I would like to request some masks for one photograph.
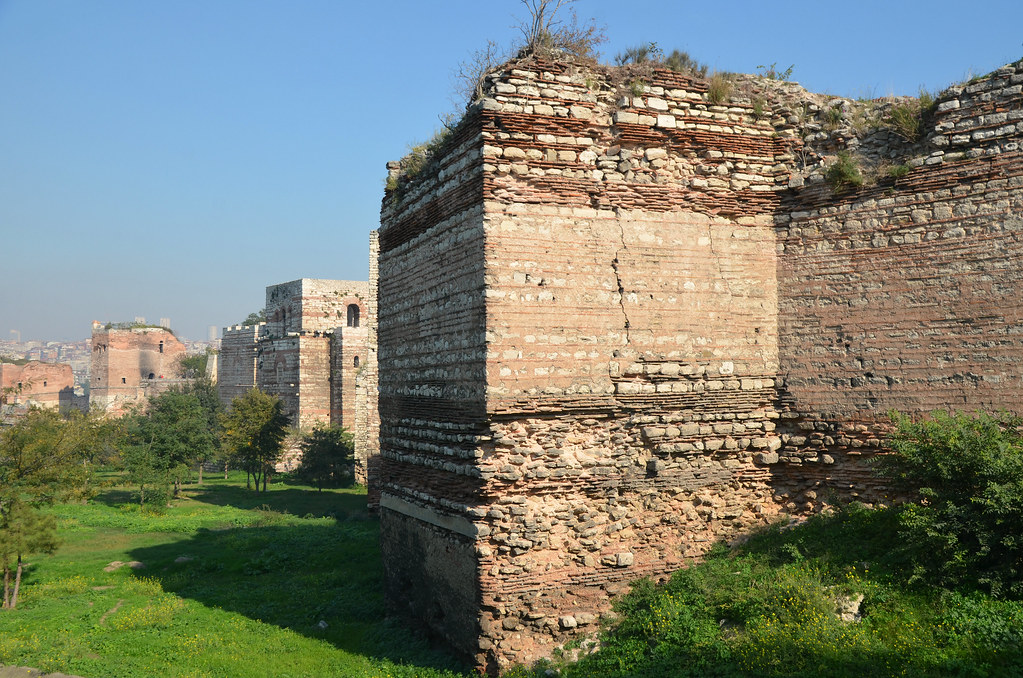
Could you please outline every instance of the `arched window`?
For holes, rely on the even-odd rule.
[[[360,363],[360,360],[359,356],[355,356],[354,359],[354,367],[359,367]]]
[[[360,317],[360,312],[358,304],[350,304],[347,308],[347,327],[359,327]]]
[[[153,379],[155,378],[155,374],[151,372],[148,375],[148,379]]]

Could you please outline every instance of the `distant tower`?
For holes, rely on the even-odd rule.
[[[171,323],[170,318],[165,317],[161,317],[159,323],[160,326],[165,328],[170,329]]]
[[[135,316],[134,318],[134,322],[135,324],[144,325],[146,322],[146,318],[143,316]]]
[[[211,324],[208,328],[208,341],[212,342],[216,340],[218,332],[217,326]]]

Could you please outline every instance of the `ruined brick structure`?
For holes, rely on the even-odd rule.
[[[170,330],[161,327],[104,325],[94,321],[91,340],[92,354],[90,373],[89,408],[117,415],[123,414],[130,407],[143,404],[147,399],[172,387],[184,385],[188,380],[179,379],[180,361],[187,349]]]
[[[221,346],[218,363],[217,386],[219,399],[226,408],[233,400],[255,387],[257,380],[258,339],[266,323],[260,323],[256,325],[236,325],[223,328]]]
[[[266,287],[266,323],[255,326],[239,326],[224,328],[220,364],[219,394],[225,404],[255,386],[268,393],[280,397],[293,424],[300,428],[310,428],[317,424],[334,424],[354,429],[356,420],[356,376],[362,363],[366,359],[367,281],[301,279]]]
[[[935,408],[1020,408],[1023,324],[1018,261],[1023,249],[1022,62],[943,94],[920,142],[905,142],[882,126],[852,124],[867,112],[849,101],[807,93],[796,85],[739,77],[729,102],[711,103],[707,82],[657,68],[638,71],[525,60],[488,77],[486,91],[425,171],[399,180],[384,199],[379,237],[379,365],[381,536],[390,600],[488,669],[533,660],[575,636],[595,632],[598,616],[639,576],[661,577],[703,553],[712,544],[779,516],[814,511],[832,496],[879,498],[886,491],[860,461],[879,447],[887,408],[920,413]],[[860,188],[834,190],[824,179],[825,166],[841,148],[854,150],[880,177]],[[894,157],[909,173],[885,174],[882,164]]]
[[[13,390],[7,399],[10,404],[28,404],[50,409],[57,408],[65,409],[76,406],[76,400],[74,394],[74,380],[71,366],[67,364],[30,361],[23,365],[0,363],[0,391]]]

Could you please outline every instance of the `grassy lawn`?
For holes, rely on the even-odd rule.
[[[55,556],[32,558],[17,611],[0,613],[0,664],[26,666],[87,676],[457,676],[465,667],[385,615],[377,523],[365,510],[365,493],[356,490],[318,491],[305,486],[276,484],[266,494],[245,490],[243,474],[229,478],[207,476],[202,486],[187,484],[184,496],[160,513],[140,512],[124,489],[111,484],[88,503],[54,507],[63,544]]]

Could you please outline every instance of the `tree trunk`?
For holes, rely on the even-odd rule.
[[[6,562],[3,564],[3,598],[2,609],[9,609],[10,593],[10,569]]]
[[[14,587],[10,603],[10,609],[15,609],[16,607],[22,574],[23,568],[22,557],[20,552],[17,558],[17,567]]]
[[[225,460],[224,465],[224,479],[228,481],[228,461]]]
[[[263,492],[265,493],[267,490],[267,478],[269,474],[268,473],[266,469],[264,469],[263,476]]]
[[[198,472],[198,485],[202,485],[203,483],[203,465],[205,465],[201,462],[199,463]]]

